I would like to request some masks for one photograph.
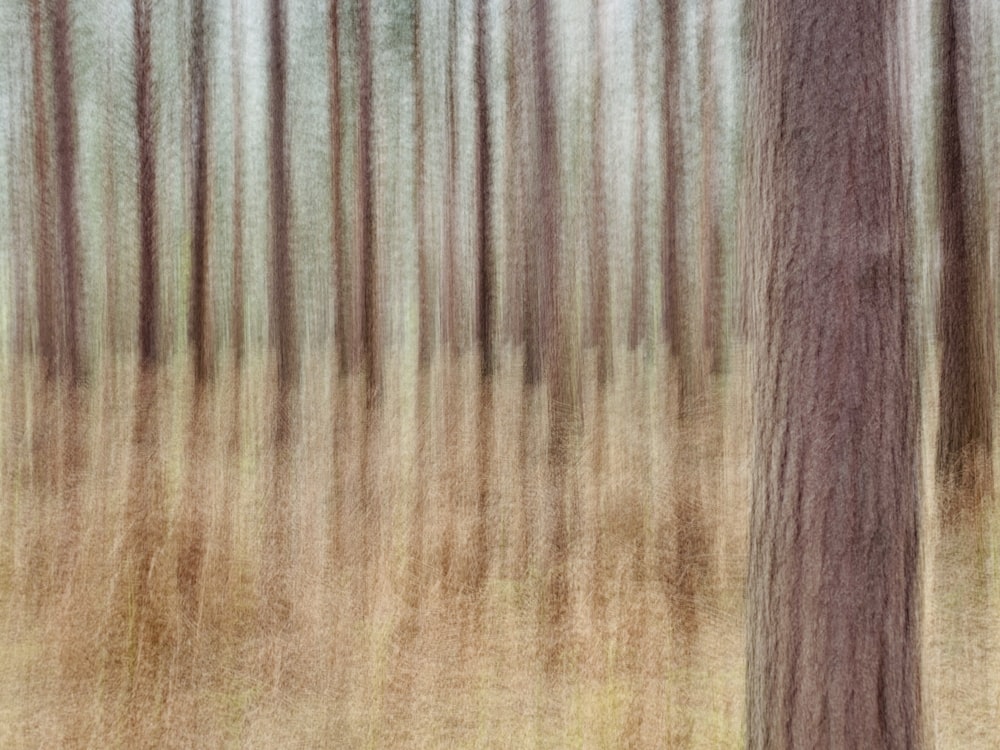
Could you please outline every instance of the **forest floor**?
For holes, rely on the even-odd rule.
[[[743,596],[749,466],[744,389],[737,374],[715,383],[698,411],[677,419],[663,362],[620,353],[614,380],[602,394],[585,385],[582,417],[566,460],[550,460],[545,394],[523,391],[516,362],[507,362],[483,403],[474,361],[432,368],[427,377],[389,377],[379,409],[366,420],[358,380],[334,380],[326,362],[314,362],[293,403],[290,435],[279,449],[272,438],[276,395],[263,367],[249,363],[240,381],[224,370],[198,394],[182,369],[140,381],[130,363],[107,364],[76,399],[47,389],[29,367],[9,368],[0,402],[0,748],[498,748],[739,747],[743,720]],[[991,518],[978,535],[938,533],[933,493],[924,491],[924,688],[927,729],[938,748],[1000,747],[1000,532]],[[924,485],[930,489],[929,448],[924,445]]]

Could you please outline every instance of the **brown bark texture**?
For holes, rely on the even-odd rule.
[[[495,305],[494,258],[491,231],[492,208],[491,201],[491,143],[489,123],[486,23],[486,9],[484,0],[480,0],[476,7],[476,41],[475,64],[476,106],[476,164],[477,186],[476,202],[478,299],[477,336],[481,358],[481,376],[484,381],[492,377],[494,368],[494,335],[493,330]]]
[[[429,261],[427,248],[426,189],[426,131],[424,111],[424,85],[422,36],[422,9],[420,0],[414,0],[414,28],[413,49],[415,128],[415,188],[414,195],[417,231],[418,297],[418,362],[421,370],[425,370],[430,366],[434,348],[434,318]]]
[[[339,0],[331,0],[329,11],[329,34],[328,57],[330,141],[331,165],[331,227],[333,284],[335,297],[334,332],[338,373],[342,378],[351,371],[353,346],[350,336],[351,326],[350,317],[353,306],[351,301],[353,292],[348,264],[349,260],[344,225],[343,192],[342,105],[340,83],[340,15]]]
[[[750,41],[747,128],[747,268],[752,278],[752,493],[748,588],[747,746],[752,747],[921,748],[921,720],[916,366],[909,300],[898,90],[894,76],[896,3],[852,0],[829,5],[803,0],[757,0],[749,5]]]
[[[147,369],[155,367],[159,360],[158,331],[159,310],[158,251],[155,120],[153,111],[152,84],[151,6],[149,0],[133,0],[133,27],[136,127],[138,143],[138,183],[140,252],[139,271],[139,351],[140,365]]]
[[[193,8],[191,69],[192,98],[193,168],[192,213],[191,281],[189,307],[189,340],[193,357],[195,384],[204,384],[211,376],[212,358],[210,352],[211,341],[209,311],[209,196],[208,111],[208,80],[205,31],[205,0],[195,0]]]
[[[590,229],[591,317],[592,335],[597,348],[597,383],[601,389],[613,378],[612,336],[610,307],[611,301],[607,227],[607,200],[605,186],[605,137],[603,121],[604,82],[605,46],[600,0],[593,0],[595,54],[593,63],[594,87],[594,99],[592,115],[593,144],[591,158],[591,206]]]
[[[234,367],[238,371],[242,365],[245,353],[244,239],[244,187],[243,166],[245,143],[243,116],[242,71],[243,49],[242,44],[243,32],[240,11],[240,0],[231,0],[232,33],[231,44],[233,99],[233,204],[232,229],[233,233],[232,264],[232,294],[230,312],[230,333]]]
[[[637,116],[635,172],[633,184],[632,208],[633,212],[633,251],[632,256],[631,305],[629,321],[628,345],[629,351],[635,351],[646,335],[647,304],[644,235],[644,216],[646,189],[645,178],[645,131],[646,127],[645,106],[645,60],[643,39],[644,27],[644,6],[640,3],[637,19],[637,36],[635,65],[637,80]]]
[[[938,478],[963,490],[951,496],[950,505],[944,509],[945,518],[973,510],[979,501],[979,489],[991,486],[992,418],[996,388],[995,372],[994,313],[984,206],[985,197],[976,135],[971,62],[971,18],[968,0],[945,0],[943,10],[941,111],[940,116],[939,189],[942,248],[941,295],[938,320],[941,356],[937,467]]]
[[[58,217],[58,230],[62,276],[63,319],[56,327],[60,353],[59,371],[73,385],[81,384],[86,377],[84,348],[83,264],[79,216],[77,202],[77,127],[74,94],[74,83],[71,41],[70,14],[67,0],[54,0],[51,11],[51,31],[53,92],[52,103],[54,116],[56,148],[55,170],[57,177]]]
[[[272,0],[269,4],[269,73],[270,125],[269,138],[271,215],[272,225],[270,268],[270,306],[272,347],[277,356],[277,376],[280,393],[286,394],[299,383],[299,355],[295,316],[294,272],[292,263],[290,229],[290,194],[291,186],[286,126],[287,110],[287,76],[286,15],[284,0]],[[282,415],[282,423],[288,415]]]
[[[58,267],[53,229],[55,214],[53,204],[49,136],[48,128],[50,121],[46,99],[46,54],[43,0],[33,0],[31,19],[33,136],[33,162],[36,197],[35,209],[34,244],[36,249],[35,268],[35,290],[38,330],[38,349],[46,377],[52,380],[57,374],[59,365],[57,323],[60,315],[56,276]]]
[[[357,254],[361,289],[361,302],[359,319],[362,347],[362,357],[366,388],[365,404],[368,412],[379,403],[381,386],[381,360],[378,305],[378,264],[374,205],[373,142],[373,67],[371,39],[371,0],[361,0],[359,39],[359,131],[357,187],[358,195],[358,223],[359,245]]]

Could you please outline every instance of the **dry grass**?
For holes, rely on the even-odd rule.
[[[274,397],[263,367],[250,367],[240,383],[222,374],[193,416],[192,386],[179,371],[160,375],[153,386],[140,386],[129,363],[107,364],[97,385],[77,405],[47,391],[29,368],[10,370],[2,397],[2,470],[0,488],[0,747],[241,747],[280,748],[735,747],[741,743],[743,664],[742,598],[747,466],[738,378],[718,386],[714,407],[688,425],[668,420],[670,391],[662,364],[632,362],[623,353],[618,379],[602,397],[588,385],[583,428],[570,465],[554,473],[547,460],[544,394],[524,395],[515,375],[497,376],[486,501],[480,503],[478,400],[474,362],[433,369],[418,393],[417,378],[389,380],[381,414],[365,423],[359,382],[333,383],[323,362],[303,384],[292,445],[277,457],[271,443]],[[987,533],[974,556],[966,539],[926,536],[927,606],[925,661],[929,726],[939,747],[995,747],[1000,739],[1000,632],[995,569],[997,534]],[[155,394],[143,420],[135,417],[148,390]],[[565,510],[565,534],[555,533],[560,507]]]

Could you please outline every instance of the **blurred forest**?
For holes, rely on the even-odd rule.
[[[21,0],[0,4],[0,330],[0,747],[729,747],[744,743],[744,629],[750,463],[745,148],[747,97],[742,2],[731,0]],[[987,0],[914,0],[898,3],[899,106],[903,114],[907,244],[920,391],[924,709],[928,735],[941,747],[995,747],[1000,737],[1000,537],[995,506],[996,326],[1000,239],[1000,10]]]

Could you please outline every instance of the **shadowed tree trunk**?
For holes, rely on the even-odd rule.
[[[244,169],[243,165],[245,145],[241,67],[243,63],[243,27],[239,0],[231,0],[231,21],[232,27],[231,50],[233,98],[233,147],[232,296],[230,312],[230,332],[234,370],[237,379],[234,385],[234,399],[238,399],[245,349],[245,292],[244,269]],[[238,420],[233,434],[238,435]],[[238,410],[233,414],[238,419]]]
[[[703,23],[699,45],[699,76],[701,84],[701,197],[699,227],[703,281],[702,306],[702,346],[710,374],[721,374],[724,366],[725,334],[723,328],[724,276],[720,213],[722,207],[718,198],[716,139],[718,114],[713,9],[710,1],[705,6]]]
[[[938,329],[941,350],[940,405],[937,451],[937,477],[959,491],[948,496],[944,513],[946,520],[964,511],[974,513],[981,507],[983,493],[992,491],[992,441],[995,377],[994,311],[984,207],[984,193],[973,107],[971,16],[968,0],[945,0],[943,10],[943,79],[941,89],[939,175],[942,246],[942,274]]]
[[[289,437],[290,392],[299,382],[299,355],[295,309],[294,273],[290,245],[290,225],[291,221],[287,129],[287,65],[285,0],[269,0],[269,139],[270,199],[272,230],[269,277],[270,281],[269,298],[272,350],[277,354],[277,380],[284,408],[276,426],[279,445]]]
[[[339,0],[331,0],[329,10],[328,74],[331,169],[331,229],[333,281],[335,298],[334,333],[338,373],[344,378],[353,368],[351,336],[352,288],[344,225],[343,189],[342,108],[340,71],[340,13]]]
[[[414,1],[413,72],[414,77],[415,139],[415,184],[414,195],[417,232],[418,294],[418,366],[425,372],[431,363],[434,347],[434,321],[431,291],[429,259],[427,253],[427,225],[425,205],[426,177],[426,138],[424,108],[424,85],[422,31],[423,26],[421,0]]]
[[[377,288],[378,264],[374,207],[373,130],[373,67],[371,39],[371,13],[370,0],[361,0],[359,58],[359,129],[357,186],[358,214],[358,273],[361,286],[360,329],[365,390],[366,415],[379,403],[381,389],[381,360]]]
[[[637,38],[635,67],[636,71],[637,109],[636,153],[632,200],[633,222],[633,240],[631,292],[632,292],[628,342],[629,351],[635,351],[645,337],[647,303],[646,298],[646,283],[644,241],[644,215],[646,191],[645,178],[645,77],[644,72],[646,63],[644,49],[644,5],[640,3],[636,23]]]
[[[457,168],[459,155],[455,72],[458,41],[457,22],[457,6],[450,3],[448,13],[448,51],[446,65],[445,97],[447,153],[446,158],[444,250],[442,277],[441,305],[442,344],[449,358],[456,356],[461,349],[458,330],[459,289],[457,284],[458,204],[458,172]]]
[[[139,271],[139,350],[140,366],[147,370],[155,368],[159,361],[159,306],[157,226],[156,153],[155,131],[156,125],[153,112],[152,79],[151,9],[149,0],[133,0],[133,30],[136,115],[136,131],[138,142],[138,184],[140,256]]]
[[[696,392],[702,381],[693,361],[693,350],[686,274],[681,257],[681,198],[683,187],[683,149],[681,127],[681,27],[681,10],[679,0],[662,0],[661,17],[664,52],[664,89],[661,99],[663,202],[661,217],[661,293],[662,331],[669,349],[670,361],[677,380],[677,415],[686,416],[697,400]]]
[[[594,97],[592,117],[593,144],[591,158],[591,206],[590,229],[591,312],[593,337],[597,348],[597,381],[601,390],[613,377],[612,337],[610,307],[611,303],[607,227],[607,207],[605,191],[605,131],[603,118],[605,46],[600,0],[593,0],[594,45],[596,50],[593,63],[594,68]]]
[[[192,351],[195,383],[200,386],[206,383],[211,376],[212,361],[210,350],[208,237],[210,212],[208,182],[209,178],[208,129],[209,104],[208,99],[208,77],[206,52],[205,7],[204,0],[194,0],[192,11],[192,47],[191,60],[193,164],[191,271],[189,310],[189,343]]]
[[[76,196],[77,186],[77,127],[75,107],[71,42],[69,0],[54,0],[51,10],[51,29],[53,92],[52,102],[55,126],[56,154],[55,169],[58,180],[58,228],[62,276],[63,320],[55,326],[59,343],[60,371],[73,386],[80,385],[85,379],[83,283],[82,251],[79,218]]]
[[[754,292],[752,316],[753,458],[748,593],[747,745],[754,748],[831,747],[919,748],[922,744],[921,722],[916,365],[909,299],[899,93],[892,77],[898,5],[861,0],[822,5],[807,0],[758,0],[749,5],[750,41],[747,129],[748,265]]]
[[[492,154],[489,122],[486,20],[486,0],[478,0],[476,5],[475,30],[476,141],[475,148],[477,187],[476,197],[477,261],[478,292],[477,339],[479,345],[480,369],[477,460],[478,464],[478,499],[476,527],[473,542],[477,564],[473,575],[475,591],[481,591],[485,583],[492,557],[491,548],[489,514],[490,476],[493,447],[493,382],[495,366],[494,345],[495,283],[494,255],[491,232],[492,207],[491,194],[491,165]]]
[[[53,205],[49,136],[48,125],[51,121],[46,102],[44,0],[33,0],[31,11],[32,85],[33,113],[33,161],[36,196],[34,237],[35,257],[35,290],[38,332],[38,350],[47,380],[53,380],[58,373],[59,363],[57,323],[61,316],[56,276],[58,267],[53,229],[55,222],[55,211]]]

